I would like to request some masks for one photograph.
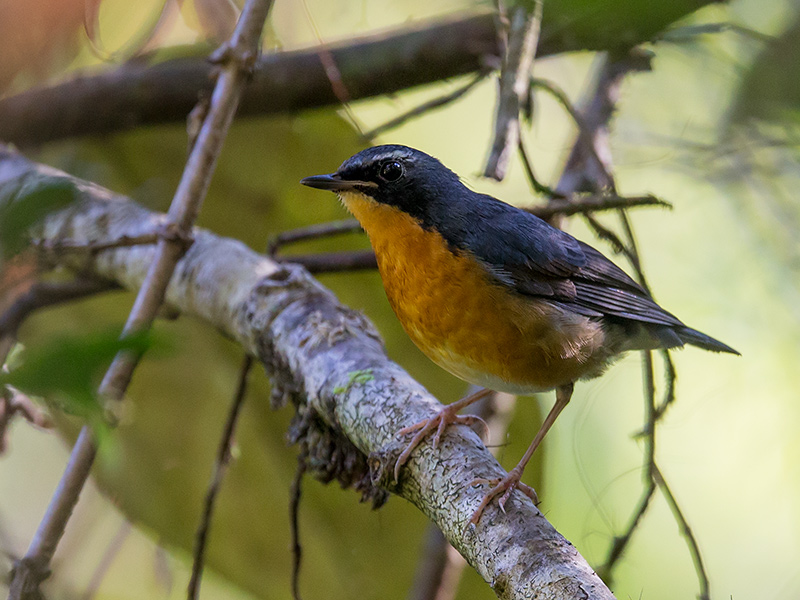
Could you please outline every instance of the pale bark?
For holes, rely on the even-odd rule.
[[[610,599],[614,597],[570,543],[562,537],[524,495],[515,491],[503,514],[494,504],[488,508],[476,528],[464,530],[486,489],[469,487],[472,479],[501,477],[506,474],[475,433],[464,427],[449,427],[436,451],[425,442],[403,469],[399,485],[389,481],[391,464],[400,446],[394,432],[436,412],[442,406],[401,368],[388,359],[378,334],[362,315],[339,304],[334,296],[300,267],[275,263],[239,242],[196,229],[195,242],[179,262],[167,291],[166,301],[183,312],[205,320],[242,345],[264,364],[278,393],[293,400],[301,411],[312,408],[336,435],[341,434],[368,458],[374,481],[413,503],[440,528],[446,537],[502,598],[575,599]],[[95,185],[76,180],[82,201],[59,213],[53,214],[34,233],[53,243],[63,239],[88,243],[149,234],[166,219]],[[134,290],[142,284],[155,251],[152,245],[116,248],[94,254],[64,253],[63,261]],[[0,151],[0,198],[5,187],[34,182],[40,175],[57,173],[9,151]]]

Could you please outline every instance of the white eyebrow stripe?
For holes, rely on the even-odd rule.
[[[378,161],[384,160],[392,158],[403,159],[408,160],[413,158],[413,155],[407,151],[403,150],[395,150],[387,153],[375,156],[373,160]]]

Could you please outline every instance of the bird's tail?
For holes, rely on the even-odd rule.
[[[741,355],[738,351],[723,343],[697,330],[687,327],[676,327],[674,330],[680,338],[683,343],[690,344],[709,351],[729,353],[737,355]]]

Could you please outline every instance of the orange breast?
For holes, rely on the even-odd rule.
[[[362,224],[369,236],[377,257],[379,269],[390,304],[408,334],[418,347],[437,364],[466,381],[501,391],[524,393],[548,390],[602,370],[608,358],[602,350],[604,333],[598,324],[578,315],[556,308],[540,300],[523,296],[491,280],[482,267],[466,254],[452,252],[438,233],[424,229],[410,216],[389,206],[377,203],[359,193],[342,194],[343,202]]]

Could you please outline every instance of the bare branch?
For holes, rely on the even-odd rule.
[[[656,488],[655,481],[653,477],[653,468],[655,464],[656,436],[656,426],[655,383],[652,356],[652,351],[643,351],[643,368],[645,411],[645,425],[642,437],[645,445],[645,454],[643,474],[644,484],[644,489],[636,508],[629,519],[628,525],[623,533],[615,537],[607,555],[605,562],[599,571],[604,579],[610,583],[613,581],[614,570],[631,540],[641,521],[648,509]]]
[[[500,181],[505,177],[509,160],[519,141],[519,119],[522,108],[529,100],[531,71],[538,44],[542,18],[543,0],[533,0],[533,8],[529,13],[526,6],[516,5],[512,14],[508,34],[508,44],[502,67],[499,84],[498,99],[493,140],[483,175]]]
[[[653,477],[665,498],[670,509],[679,525],[681,532],[685,538],[695,569],[700,587],[699,600],[710,600],[710,584],[708,576],[704,566],[698,543],[682,511],[658,466],[654,462],[653,467]]]
[[[52,426],[44,412],[27,396],[9,387],[3,387],[0,391],[0,456],[8,449],[8,429],[15,416],[19,416],[36,427],[47,428]]]
[[[433,110],[447,105],[459,99],[487,77],[490,71],[485,69],[480,71],[466,84],[460,87],[448,94],[435,98],[416,107],[363,134],[363,138],[367,140],[371,140],[379,135],[396,128],[413,119]]]
[[[302,491],[302,482],[307,469],[305,453],[301,453],[298,457],[298,461],[296,471],[290,489],[290,503],[289,510],[291,534],[292,566],[291,587],[294,600],[301,600],[299,588],[299,580],[302,561],[302,546],[300,542],[299,527],[299,508]]]
[[[536,193],[543,194],[551,199],[560,198],[564,198],[564,194],[557,192],[552,188],[540,182],[536,176],[530,159],[526,150],[522,137],[520,136],[518,143],[518,148],[523,167],[529,182]]]
[[[114,240],[98,240],[85,243],[79,243],[69,239],[51,240],[34,240],[32,244],[36,249],[48,255],[66,252],[73,252],[96,253],[113,249],[141,245],[156,244],[160,240],[165,240],[182,244],[187,247],[192,243],[191,237],[185,231],[181,231],[176,223],[168,223],[164,225],[156,227],[153,232],[143,234],[134,238],[126,237]]]
[[[417,505],[442,531],[444,535],[504,600],[536,596],[542,600],[561,600],[584,597],[590,600],[610,600],[613,596],[569,542],[557,533],[525,495],[515,492],[506,506],[506,515],[492,505],[476,528],[464,529],[483,494],[468,484],[476,478],[493,478],[506,474],[472,430],[462,427],[448,428],[436,450],[426,443],[410,457],[398,484],[392,483],[391,468],[403,444],[394,436],[397,430],[441,410],[441,405],[400,367],[388,360],[377,334],[363,316],[339,305],[331,294],[299,267],[279,264],[246,248],[243,244],[196,229],[195,242],[180,261],[166,293],[170,305],[209,321],[258,358],[271,376],[275,397],[290,400],[300,409],[310,410],[333,437],[347,442],[363,461],[368,456],[374,482],[378,482]],[[77,208],[48,216],[36,234],[49,240],[68,230],[72,239],[115,239],[123,235],[134,236],[145,232],[156,216],[140,207],[118,199],[108,203],[107,192],[94,186],[80,186],[82,199]],[[92,273],[135,288],[144,284],[146,268],[157,250],[144,246],[89,258],[65,255],[64,262],[91,269]],[[38,168],[18,155],[0,153],[0,187],[8,180]]]
[[[569,109],[579,126],[579,134],[557,188],[598,190],[603,189],[615,189],[608,138],[609,123],[615,107],[622,79],[627,73],[649,69],[651,56],[647,53],[635,50],[614,61],[606,57],[598,70],[597,82],[590,103],[582,113]],[[657,421],[674,400],[675,370],[667,349],[663,350],[667,382],[665,396],[660,406],[656,408],[654,367],[651,351],[643,351],[643,361],[645,392],[645,426],[641,435],[645,444],[644,475],[644,490],[625,532],[614,540],[602,570],[603,577],[610,582],[615,568],[650,505],[656,486],[662,491],[685,536],[696,571],[702,599],[709,600],[709,580],[702,561],[698,545],[679,506],[656,464],[655,455]],[[628,259],[640,284],[649,291],[632,226],[624,208],[619,208],[619,215],[626,242],[587,213],[583,216],[600,237],[609,241]]]
[[[454,600],[458,590],[458,585],[466,563],[461,555],[451,546],[438,528],[431,524],[426,530],[422,551],[418,564],[415,580],[409,595],[409,600]]]
[[[199,596],[200,586],[204,564],[205,552],[215,501],[224,476],[231,459],[231,449],[237,422],[240,414],[247,388],[248,375],[252,365],[252,359],[251,355],[246,355],[241,366],[237,386],[220,442],[212,473],[205,497],[202,515],[197,530],[192,571],[187,594],[188,600],[197,600]]]
[[[249,70],[257,54],[262,27],[272,4],[271,0],[248,0],[230,41],[221,47],[213,58],[222,65],[214,89],[209,110],[191,152],[168,213],[165,228],[177,232],[177,239],[160,238],[145,277],[123,331],[123,336],[149,329],[163,302],[167,287],[177,263],[186,250],[186,244],[181,241],[188,238],[207,190],[223,142],[235,114]],[[38,585],[48,574],[49,564],[86,481],[96,454],[96,448],[89,429],[84,427],[76,442],[63,476],[25,556],[17,566],[10,588],[9,600],[24,600],[38,596]],[[101,382],[98,393],[101,398],[121,400],[140,357],[123,351],[116,356]],[[143,234],[139,233],[99,239],[135,238]]]
[[[29,290],[17,297],[11,305],[0,316],[0,337],[8,335],[14,336],[24,320],[35,310],[95,295],[103,292],[121,289],[117,284],[105,281],[78,278],[72,281],[64,282],[38,282],[32,285]]]
[[[283,246],[298,242],[341,234],[355,232],[363,232],[361,225],[356,219],[344,219],[346,220],[335,221],[317,224],[282,232],[276,235],[269,243],[267,248],[267,252],[270,256],[274,257]]]
[[[614,189],[613,178],[610,173],[610,164],[611,160],[608,139],[609,124],[615,108],[621,83],[626,75],[632,72],[646,71],[650,69],[651,53],[634,48],[621,58],[615,60],[605,57],[598,71],[597,80],[587,105],[582,111],[568,110],[576,119],[579,129],[578,136],[567,161],[563,174],[556,187],[557,192],[568,188],[574,192],[584,191],[595,192],[605,189]]]
[[[651,195],[626,197],[609,194],[598,194],[582,195],[578,194],[567,198],[551,198],[547,205],[530,207],[527,211],[543,219],[547,220],[556,215],[570,216],[578,214],[590,214],[596,212],[645,206],[655,206],[667,208],[673,208],[670,203]]]
[[[301,265],[313,274],[377,269],[377,260],[372,250],[362,250],[364,251],[336,252],[314,254],[281,256],[277,260],[282,263],[291,263]]]

